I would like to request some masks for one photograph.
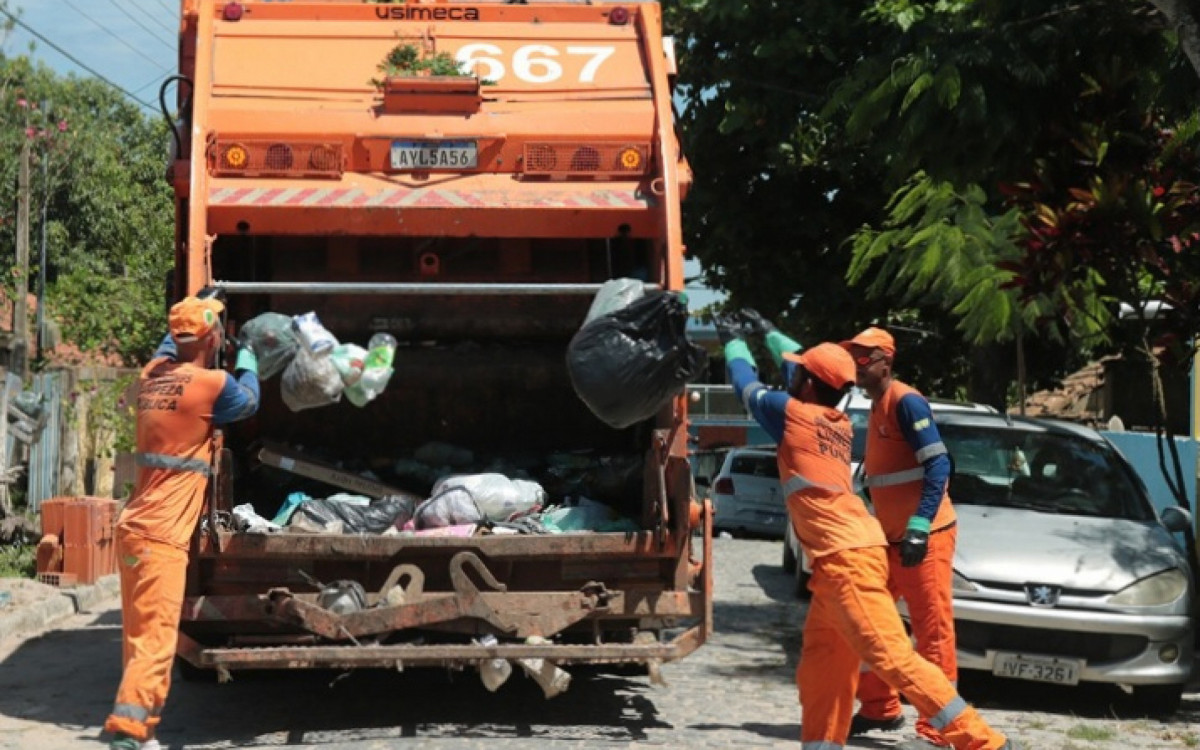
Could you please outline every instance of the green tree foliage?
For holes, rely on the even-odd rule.
[[[710,282],[728,288],[736,304],[754,300],[768,312],[788,309],[797,319],[793,331],[880,320],[930,331],[948,345],[936,367],[966,376],[966,342],[976,346],[974,368],[1013,373],[1012,339],[1026,332],[1025,345],[1053,355],[1032,357],[1031,382],[1044,382],[1089,353],[1108,347],[1116,298],[1103,268],[1077,268],[1075,283],[1032,288],[1023,278],[1029,259],[1030,202],[1014,202],[1001,186],[1038,183],[1037,174],[1058,174],[1078,160],[1080,139],[1110,144],[1122,111],[1147,113],[1162,126],[1180,121],[1194,110],[1198,80],[1161,14],[1149,3],[1107,0],[1085,4],[1020,0],[880,0],[839,4],[678,0],[667,15],[681,42],[682,119],[698,181],[689,202],[689,244],[710,268]],[[1090,183],[1055,179],[1061,197]]]
[[[1113,195],[1152,179],[1154,155],[1165,143],[1152,130],[1191,115],[1197,87],[1194,73],[1150,5],[1123,2],[1030,4],[1009,1],[986,3],[878,3],[874,20],[900,30],[890,54],[862,62],[841,86],[830,107],[847,113],[847,133],[858,140],[898,143],[892,178],[916,169],[956,193],[981,196],[978,207],[990,223],[1007,228],[1011,236],[993,253],[973,254],[972,263],[993,263],[991,290],[981,294],[977,272],[963,273],[966,264],[937,262],[958,232],[970,233],[973,225],[935,212],[905,210],[925,193],[905,185],[891,203],[888,220],[857,235],[854,280],[877,279],[868,289],[882,294],[878,279],[911,278],[920,293],[942,295],[969,341],[1000,341],[1022,330],[1053,339],[1069,332],[1073,346],[1081,352],[1110,350],[1120,343],[1122,331],[1113,318],[1120,301],[1138,307],[1163,288],[1144,283],[1157,261],[1117,238],[1111,226],[1073,224],[1051,248],[1039,234],[1059,232],[1059,209],[1076,203],[1084,193]],[[1127,214],[1123,231],[1155,242],[1152,219]],[[1089,171],[1108,160],[1102,176]],[[1150,208],[1150,202],[1134,199],[1130,204]]]
[[[0,58],[0,182],[0,255],[15,270],[16,171],[22,140],[33,138],[32,205],[38,208],[47,200],[47,316],[59,323],[64,338],[86,352],[115,355],[132,365],[151,352],[163,333],[165,274],[172,264],[173,204],[170,188],[164,179],[168,133],[165,123],[151,118],[99,80],[59,76],[24,57]],[[40,210],[32,211],[31,277],[36,279]]]
[[[880,314],[884,305],[871,305],[840,281],[850,260],[844,241],[855,228],[878,217],[887,195],[872,163],[819,112],[853,50],[870,41],[860,36],[862,4],[775,0],[747,3],[737,0],[686,0],[666,3],[668,29],[676,36],[680,70],[677,96],[686,151],[695,171],[695,183],[685,203],[685,229],[689,249],[704,262],[710,285],[728,290],[735,305],[754,305],[804,340],[839,337]]]

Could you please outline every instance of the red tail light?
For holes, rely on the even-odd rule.
[[[718,480],[713,487],[713,492],[721,494],[734,494],[734,485],[733,480],[729,477],[725,477]]]

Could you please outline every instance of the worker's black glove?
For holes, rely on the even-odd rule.
[[[776,326],[769,320],[764,317],[756,310],[752,308],[742,308],[737,314],[743,329],[747,335],[765,335],[773,331],[777,330]]]
[[[226,298],[224,287],[205,286],[197,292],[196,297],[200,299],[206,299],[213,298],[223,303],[225,302]]]
[[[718,314],[714,314],[712,318],[719,342],[723,346],[735,340],[743,339],[741,323],[731,316]]]
[[[924,559],[928,550],[929,520],[915,515],[909,522],[908,527],[900,543],[900,558],[902,567],[913,567],[920,564]]]

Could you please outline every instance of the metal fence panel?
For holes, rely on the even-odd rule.
[[[64,389],[68,380],[64,373],[41,373],[34,376],[33,391],[41,396],[46,417],[39,435],[30,447],[27,502],[30,510],[37,513],[42,501],[56,496],[59,491],[59,469],[61,430],[63,415]]]

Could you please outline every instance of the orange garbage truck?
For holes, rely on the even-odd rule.
[[[392,376],[380,396],[360,407],[345,400],[295,412],[281,397],[280,381],[266,378],[259,415],[220,432],[207,507],[194,539],[177,660],[186,677],[278,668],[437,667],[472,670],[495,660],[537,660],[568,670],[574,663],[656,667],[685,656],[705,642],[712,620],[711,513],[695,497],[687,454],[687,398],[680,393],[649,417],[619,430],[595,417],[572,389],[565,354],[603,283],[633,278],[650,290],[683,290],[680,203],[691,180],[672,116],[674,59],[657,4],[644,2],[280,1],[183,0],[173,151],[168,172],[176,197],[177,221],[172,299],[210,287],[224,295],[230,332],[265,312],[315,317],[340,341],[363,342],[383,331],[397,339]],[[429,491],[404,482],[397,467],[433,444],[492,466],[516,467],[542,483],[549,505],[582,496],[628,524],[553,533],[521,533],[482,524],[470,535],[425,534],[410,529],[367,534],[352,528],[253,533],[237,522],[239,508],[271,520],[296,492],[309,499],[340,493],[376,499]]]

